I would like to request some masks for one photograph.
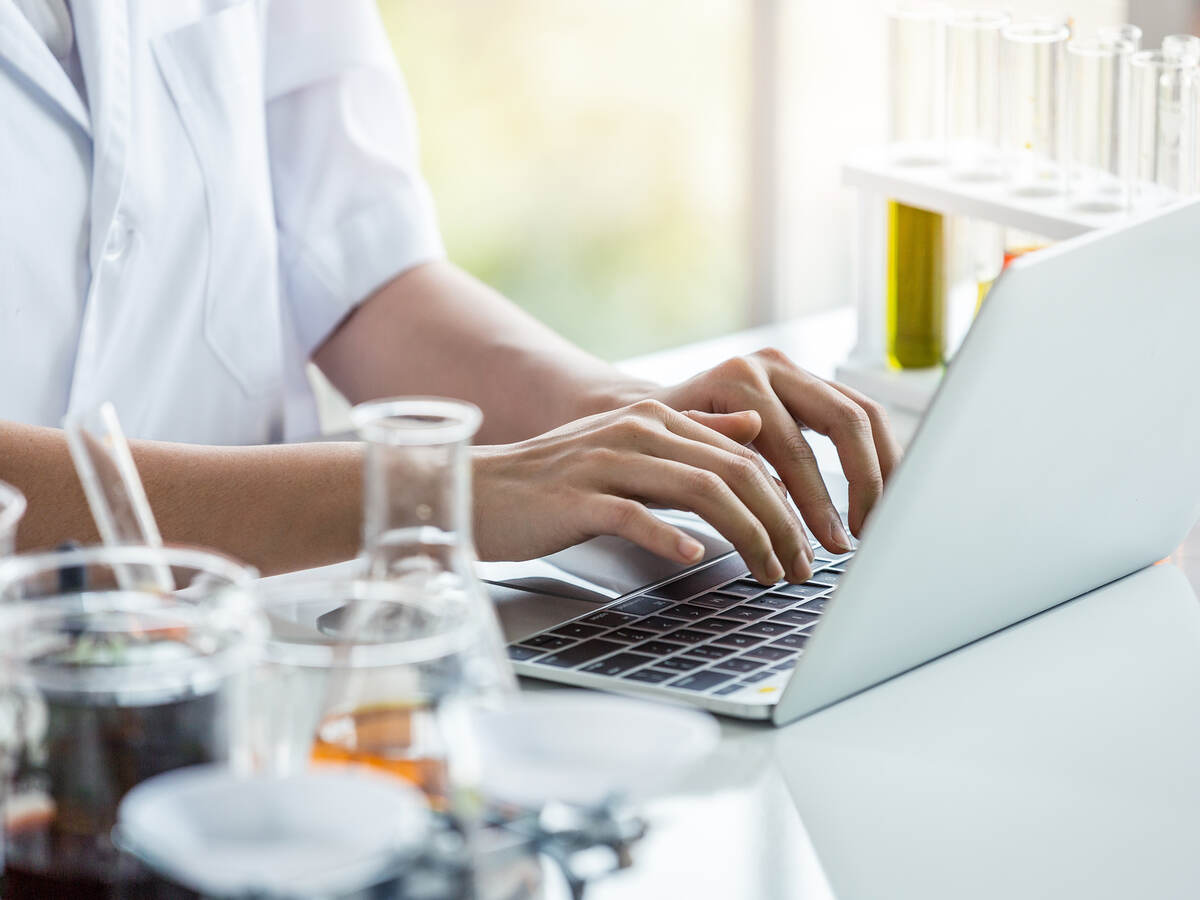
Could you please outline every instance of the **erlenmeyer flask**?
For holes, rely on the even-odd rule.
[[[466,677],[477,693],[503,696],[517,689],[496,615],[474,568],[476,559],[471,529],[470,442],[482,418],[479,409],[469,403],[431,398],[396,398],[363,403],[353,409],[353,420],[365,445],[363,548],[369,577],[401,584],[409,591],[436,600],[439,596],[469,612],[478,638]],[[359,618],[368,621],[370,615],[361,611]]]

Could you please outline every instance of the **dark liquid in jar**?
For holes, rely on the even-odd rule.
[[[47,730],[36,763],[26,755],[18,763],[5,828],[3,899],[58,898],[65,900],[122,900],[136,898],[171,900],[198,896],[154,879],[145,869],[116,849],[110,838],[120,800],[135,785],[151,777],[181,767],[219,761],[227,757],[223,696],[218,691],[163,703],[143,705],[103,705],[69,697],[46,696]]]

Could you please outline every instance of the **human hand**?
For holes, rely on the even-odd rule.
[[[757,580],[770,585],[785,577],[800,583],[810,576],[811,551],[802,525],[787,501],[782,486],[771,476],[758,453],[744,446],[759,437],[762,420],[756,411],[678,412],[655,400],[643,400],[630,406],[581,419],[534,438],[514,444],[478,447],[473,458],[476,545],[482,559],[524,559],[545,555],[601,534],[620,535],[656,554],[683,563],[696,563],[703,555],[703,546],[678,528],[659,519],[646,508],[646,503],[690,510],[701,516],[734,545]]]
[[[832,439],[849,483],[849,530],[858,537],[867,516],[881,494],[884,483],[899,462],[901,452],[880,406],[853,389],[816,377],[793,363],[784,353],[774,349],[764,349],[750,355],[729,360],[676,386],[650,392],[650,396],[677,410],[700,410],[716,413],[753,409],[761,418],[762,428],[752,443],[775,468],[816,539],[831,552],[843,553],[852,547],[822,479],[812,449],[802,432],[803,426]]]

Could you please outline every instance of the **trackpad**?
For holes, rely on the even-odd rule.
[[[484,580],[491,583],[559,597],[596,602],[606,602],[648,585],[665,580],[689,568],[654,555],[624,539],[610,536],[601,536],[543,558],[526,562],[480,563],[478,570]],[[671,510],[654,513],[699,540],[705,547],[705,560],[728,553],[733,548],[707,524],[692,514]]]

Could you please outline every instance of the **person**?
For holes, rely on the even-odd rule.
[[[846,551],[877,499],[900,454],[880,408],[851,389],[816,378],[773,349],[729,360],[681,384],[665,386],[632,379],[562,338],[444,258],[430,194],[418,171],[414,116],[372,0],[173,0],[18,0],[0,6],[0,109],[4,109],[4,216],[0,218],[0,477],[24,489],[30,504],[18,541],[23,549],[96,538],[59,426],[65,414],[114,401],[166,541],[220,548],[270,573],[347,559],[356,552],[361,518],[361,449],[353,443],[289,443],[317,431],[314,399],[304,371],[310,359],[352,403],[390,395],[433,394],[470,400],[486,414],[473,460],[476,548],[483,559],[533,558],[600,534],[616,534],[680,563],[699,559],[702,547],[648,510],[647,503],[695,510],[730,540],[760,581],[806,580],[812,556],[805,527],[831,552]],[[843,524],[821,479],[803,427],[832,437],[850,484],[849,521]]]

